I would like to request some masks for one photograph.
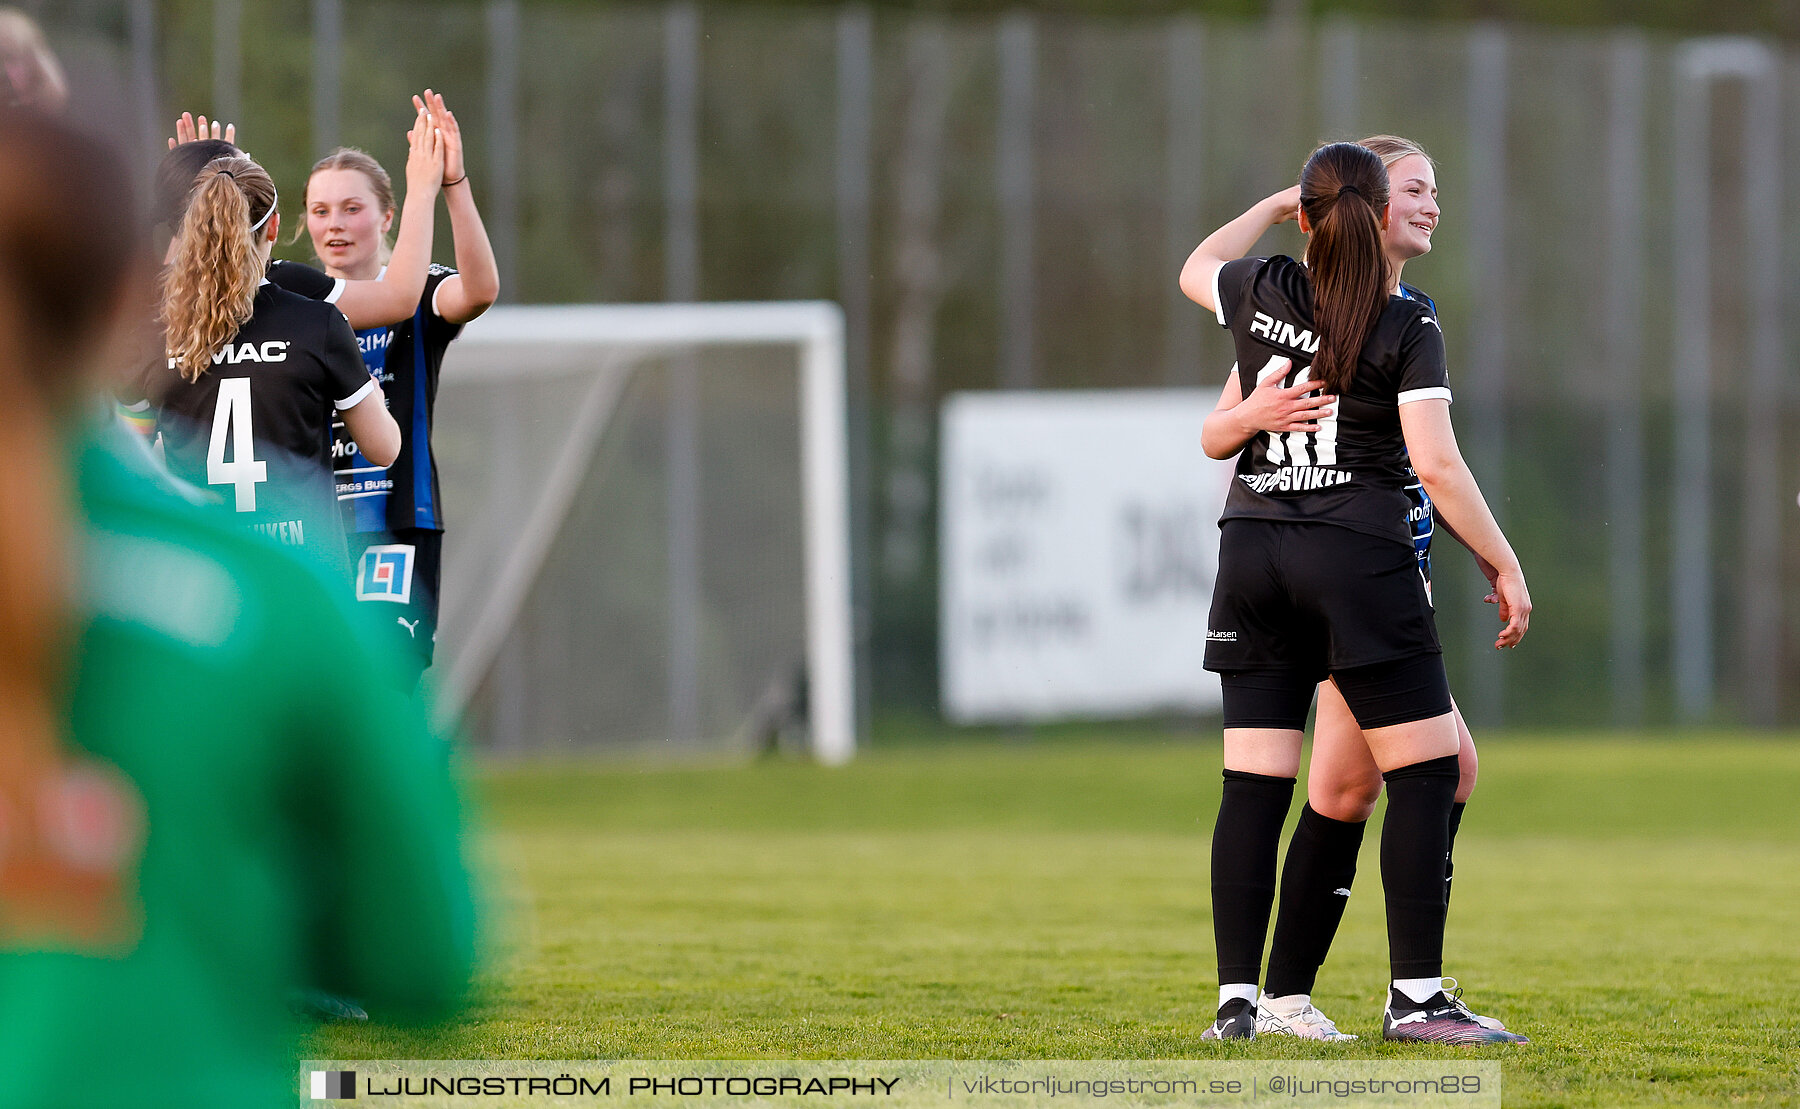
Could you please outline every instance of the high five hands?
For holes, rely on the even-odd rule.
[[[443,126],[433,115],[428,105],[417,96],[413,98],[416,113],[414,125],[407,133],[409,148],[406,170],[406,178],[409,197],[415,192],[425,196],[435,196],[444,183],[447,146]]]
[[[422,95],[414,95],[412,99],[417,117],[428,122],[439,134],[429,141],[443,145],[444,169],[441,179],[441,186],[453,185],[466,177],[460,130],[454,115],[446,106],[442,96],[427,88]],[[172,150],[180,145],[205,139],[220,140],[236,145],[236,124],[207,119],[207,115],[184,111],[176,121],[174,135],[167,140],[167,147]],[[414,135],[409,131],[409,143]]]
[[[441,184],[446,188],[467,180],[460,129],[453,113],[446,107],[443,96],[427,88],[422,96],[414,95],[413,102],[416,112],[428,118],[440,133],[443,147],[444,165]]]
[[[229,123],[221,124],[218,120],[209,121],[203,113],[196,119],[195,114],[184,111],[176,123],[175,136],[168,139],[168,148],[172,150],[179,145],[204,139],[221,140],[235,145],[236,139],[235,124]]]

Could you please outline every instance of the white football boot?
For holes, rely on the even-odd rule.
[[[1273,998],[1264,997],[1257,1007],[1255,1027],[1258,1034],[1289,1035],[1307,1039],[1335,1042],[1355,1041],[1357,1036],[1339,1031],[1335,1024],[1311,1003],[1310,994],[1296,994]]]

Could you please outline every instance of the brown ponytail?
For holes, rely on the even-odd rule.
[[[44,780],[59,751],[54,693],[61,687],[67,643],[66,613],[69,601],[67,496],[55,432],[55,414],[45,393],[31,382],[21,344],[11,340],[25,323],[9,281],[0,280],[0,334],[7,337],[0,349],[0,407],[7,413],[0,425],[0,447],[8,461],[0,476],[0,610],[0,804],[8,838],[17,837],[18,812],[28,811],[35,785]]]
[[[1321,337],[1313,362],[1313,377],[1324,382],[1329,393],[1340,394],[1350,385],[1363,344],[1388,300],[1392,274],[1382,246],[1381,227],[1389,197],[1388,176],[1380,158],[1368,148],[1354,143],[1330,143],[1315,150],[1301,174],[1301,207],[1311,227],[1306,253],[1314,294],[1314,320]]]
[[[206,370],[213,355],[251,316],[256,290],[263,277],[264,264],[256,234],[271,216],[276,202],[275,186],[265,171],[247,157],[237,156],[212,161],[196,177],[174,241],[174,255],[162,278],[160,315],[165,328],[167,352],[184,379],[194,382]]]
[[[0,452],[0,633],[0,942],[10,947],[112,946],[128,942],[135,926],[129,887],[144,820],[135,788],[114,769],[68,749],[63,736],[72,632],[70,567],[77,563],[61,430],[91,391],[93,371],[104,358],[127,310],[143,310],[134,278],[145,274],[130,216],[135,208],[121,163],[99,143],[47,118],[0,111],[0,269]]]

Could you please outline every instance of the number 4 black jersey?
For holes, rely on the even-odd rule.
[[[352,329],[336,308],[289,292],[265,281],[256,292],[252,317],[213,357],[211,366],[191,383],[170,365],[151,369],[143,390],[156,409],[168,467],[178,477],[217,494],[248,521],[289,545],[309,546],[307,530],[342,541],[336,518],[317,519],[319,501],[329,505],[330,425],[334,409],[350,408],[377,389],[364,367]]]
[[[1223,517],[1328,523],[1412,545],[1406,489],[1408,466],[1398,407],[1413,400],[1450,399],[1442,335],[1431,307],[1418,301],[1392,296],[1364,344],[1352,380],[1316,433],[1258,433],[1241,453]],[[1239,259],[1222,266],[1214,278],[1218,321],[1232,332],[1242,394],[1246,398],[1266,377],[1282,371],[1285,386],[1308,378],[1320,338],[1313,317],[1313,290],[1305,267],[1289,257]]]

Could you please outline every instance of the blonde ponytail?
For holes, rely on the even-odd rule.
[[[168,355],[184,379],[195,382],[210,364],[213,355],[251,316],[255,294],[263,276],[264,261],[255,236],[271,216],[277,200],[273,183],[264,170],[245,156],[217,159],[199,173],[174,241],[173,258],[162,277],[160,310]]]

